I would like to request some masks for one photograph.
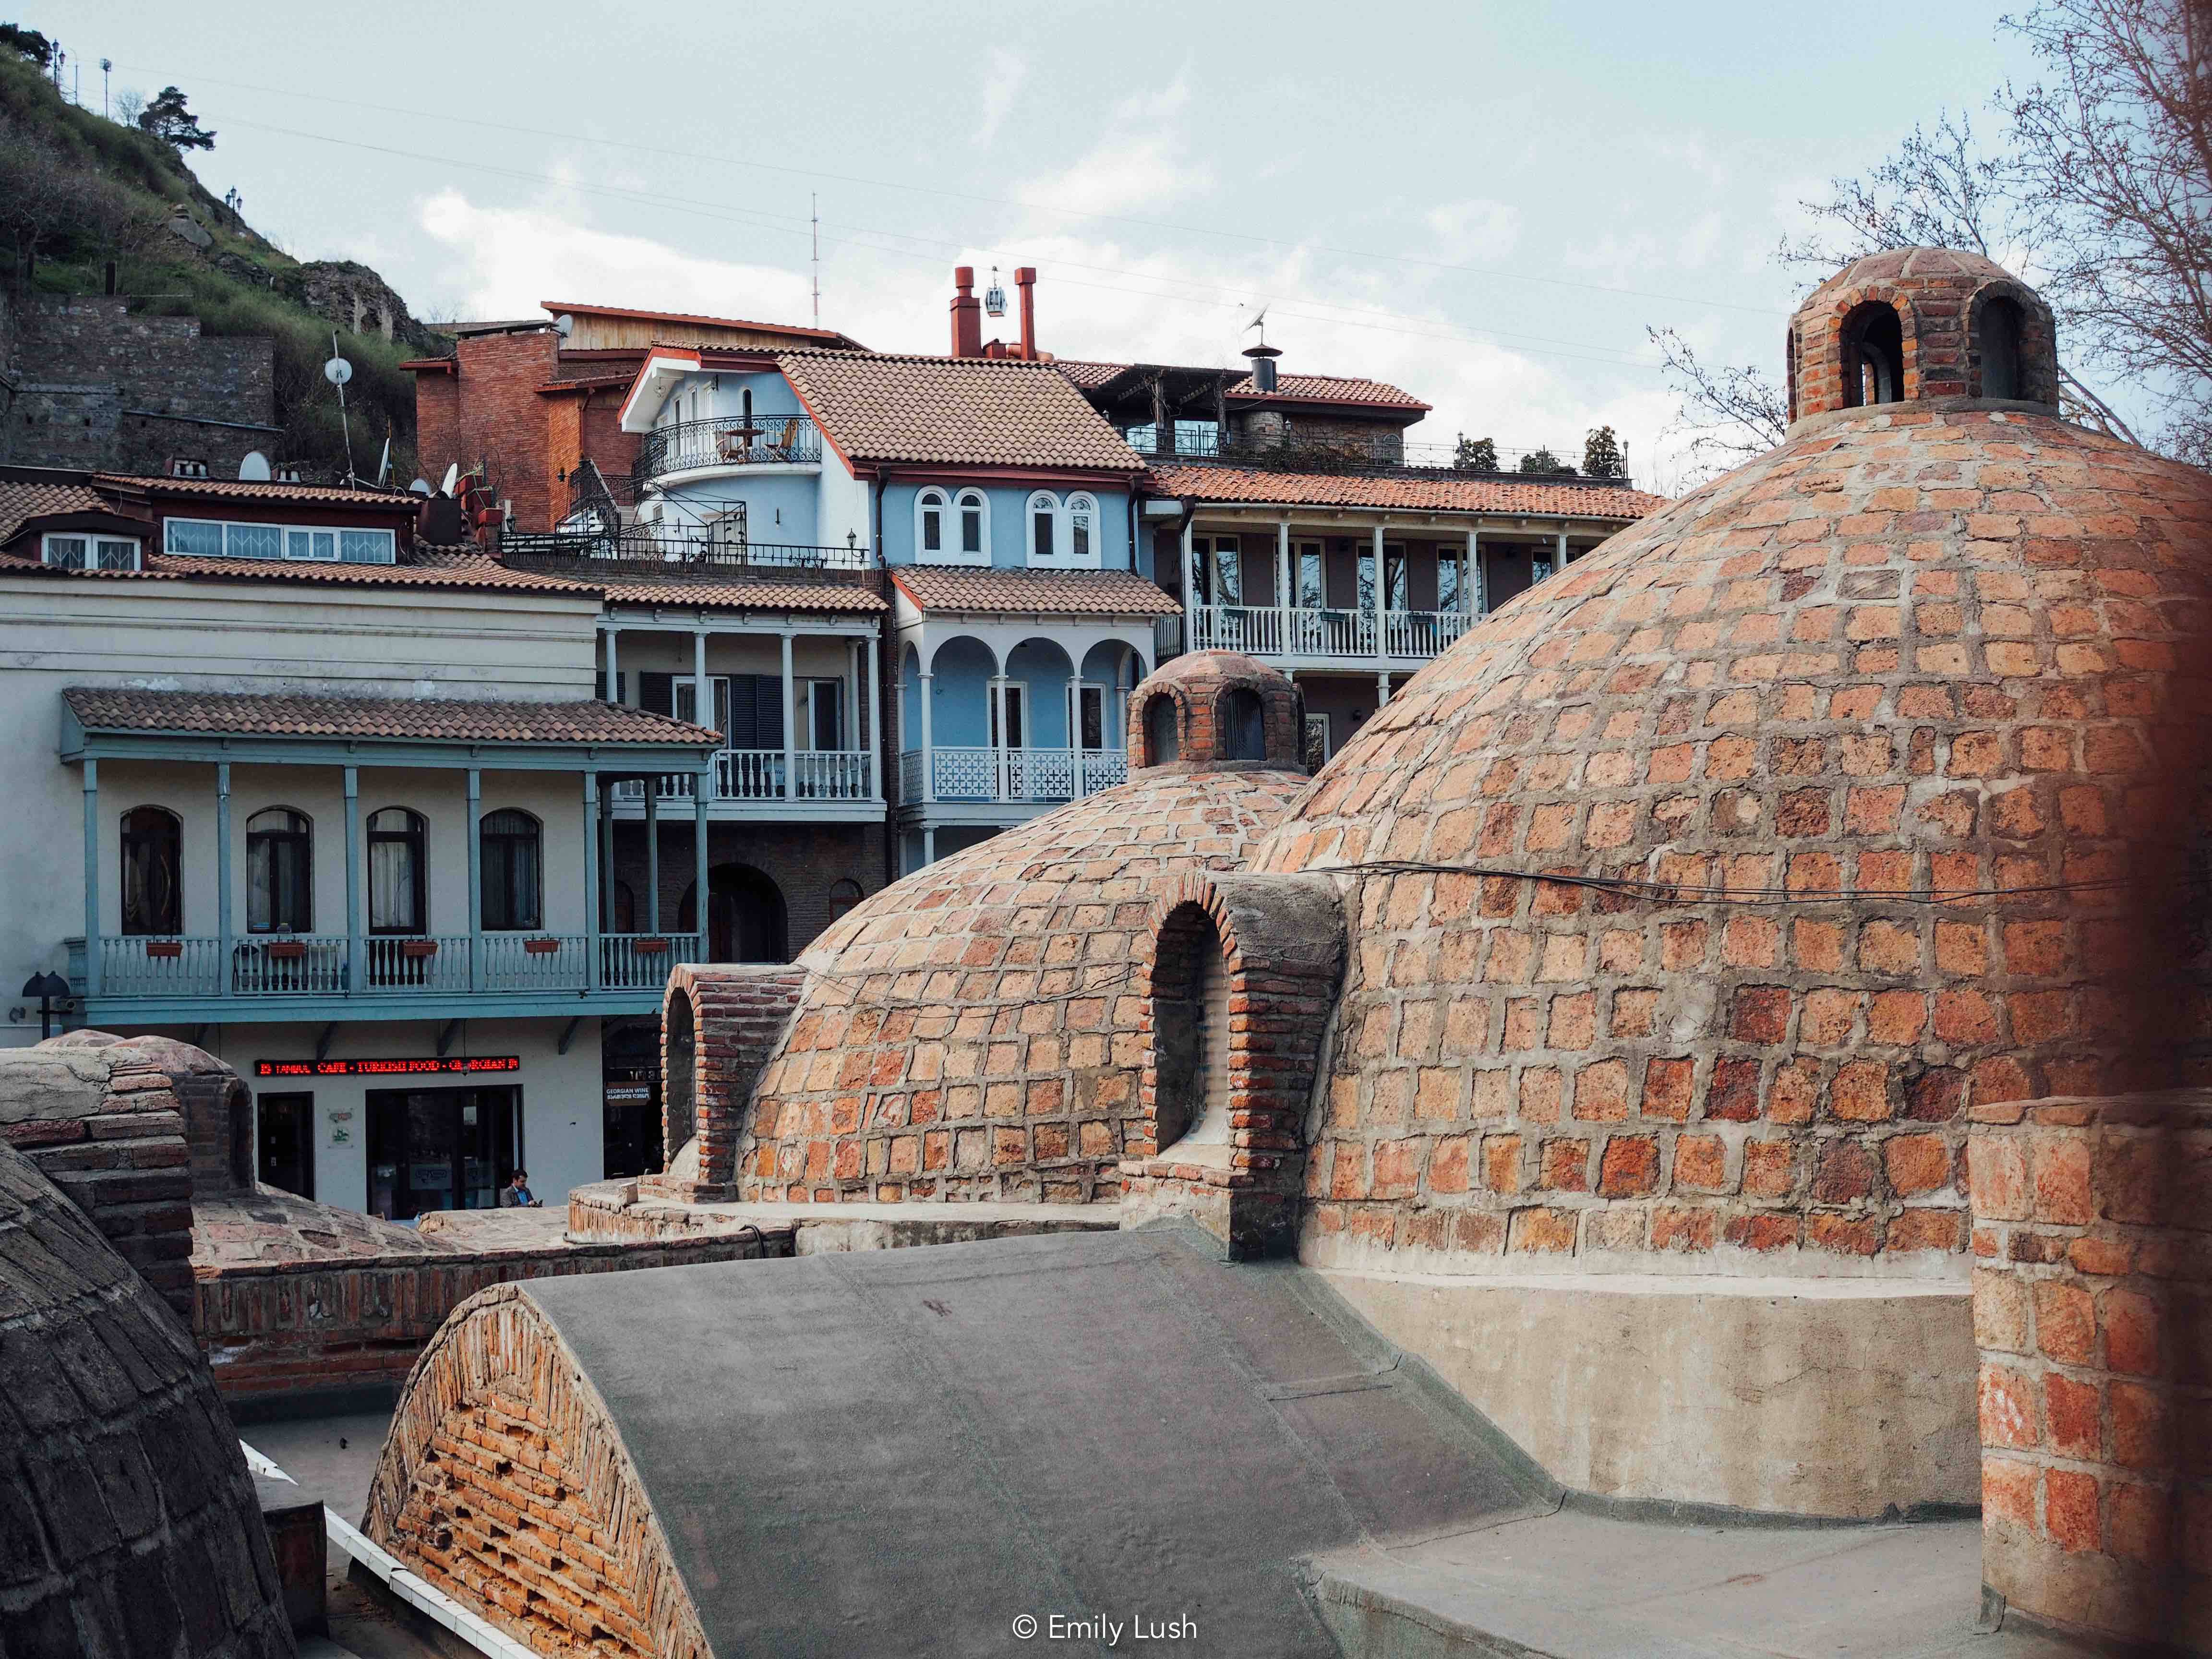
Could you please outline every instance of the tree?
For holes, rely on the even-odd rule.
[[[114,100],[115,119],[125,126],[137,126],[146,106],[146,100],[143,94],[135,89],[127,88],[117,93]]]
[[[73,218],[75,180],[70,169],[50,147],[28,136],[0,125],[0,177],[7,179],[7,188],[0,191],[0,234],[7,237],[11,252],[10,283],[19,293],[27,288],[40,254],[46,246],[66,237]]]
[[[1458,437],[1451,465],[1455,471],[1495,472],[1499,470],[1497,447],[1493,440],[1488,437],[1470,440],[1462,432]]]
[[[1583,473],[1593,477],[1626,478],[1627,472],[1626,459],[1613,428],[1606,424],[1586,434]]]
[[[1558,476],[1573,474],[1574,468],[1567,465],[1547,447],[1540,447],[1524,453],[1518,465],[1518,471],[1523,474]]]
[[[1708,476],[1762,453],[1781,442],[1788,426],[1787,399],[1782,388],[1755,366],[1710,366],[1698,359],[1692,347],[1673,329],[1647,329],[1647,337],[1661,350],[1665,372],[1680,400],[1668,431],[1691,434],[1686,450],[1698,473]]]
[[[31,61],[44,71],[51,65],[52,45],[42,33],[11,23],[0,23],[0,49],[11,50]]]
[[[186,95],[173,85],[167,87],[147,105],[137,118],[137,126],[180,151],[187,149],[212,149],[216,134],[203,131],[186,106]]]
[[[2140,389],[2166,421],[2158,447],[2198,465],[2212,465],[2212,21],[2202,0],[2040,0],[2028,15],[2002,21],[2038,57],[2043,78],[2023,92],[2008,88],[1995,101],[2004,132],[1993,149],[1979,145],[1966,117],[1941,113],[1932,131],[1916,127],[1894,155],[1861,179],[1836,180],[1829,200],[1803,204],[1832,234],[1781,246],[1784,261],[1822,268],[1890,246],[1933,243],[1972,249],[2018,272],[2051,303],[2059,326],[2061,402],[2066,414],[2133,442],[2136,435],[2075,366]]]

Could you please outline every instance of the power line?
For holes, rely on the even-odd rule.
[[[810,222],[788,216],[626,187],[589,185],[556,175],[344,138],[210,111],[209,118],[279,135],[396,157],[478,171],[586,194],[651,205],[670,210],[799,237],[808,236]],[[1574,343],[1499,330],[1463,330],[1405,325],[1420,320],[1394,313],[1332,305],[1325,301],[1298,300],[1293,301],[1356,314],[1335,316],[1275,306],[1276,314],[1333,325],[1473,343],[1492,338],[1511,341],[1528,354],[1655,372],[1663,367],[1657,361],[1560,348]],[[1054,278],[1061,285],[1182,304],[1201,304],[1224,309],[1242,303],[1063,277]],[[1097,266],[1074,261],[1046,261],[1048,264],[1230,294],[1246,291],[1121,268]],[[936,257],[849,237],[830,236],[830,242],[922,263]],[[959,250],[972,244],[848,226],[868,234]],[[1391,323],[1361,320],[1362,315],[1396,319]]]
[[[1075,221],[1118,223],[1189,234],[1212,236],[1285,249],[1302,248],[1353,258],[1775,317],[1789,314],[1776,308],[1720,301],[1707,295],[1676,295],[1528,272],[1326,244],[1308,243],[1225,228],[1082,210],[1050,204],[769,162],[742,155],[700,152],[589,134],[561,131],[459,116],[447,112],[391,106],[242,82],[194,72],[191,78],[277,96],[308,98],[317,104],[342,106],[416,119],[431,119],[518,135],[631,150],[642,154],[745,167],[758,171],[1058,215]]]

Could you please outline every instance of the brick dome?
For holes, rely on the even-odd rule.
[[[1784,1267],[1951,1274],[1967,1240],[1960,1146],[1971,1104],[2099,1091],[2126,1070],[2140,1032],[2107,982],[2137,944],[2124,893],[2032,890],[2131,873],[2160,816],[2153,785],[2197,764],[2188,726],[2212,562],[2212,479],[2049,416],[2011,405],[1851,407],[1800,424],[1784,445],[1650,518],[1494,612],[1378,712],[1253,856],[1255,872],[1316,872],[1391,860],[1729,888],[1751,902],[1692,903],[1504,876],[1372,870],[1343,878],[1352,941],[1306,1176],[1305,1249],[1325,1261],[1387,1249],[1512,1253],[1526,1264]],[[1863,262],[1821,289],[1800,317],[1831,315],[1862,289],[1898,291],[1942,263],[1917,251]],[[2003,276],[1968,256],[1944,255],[1944,305]],[[1926,325],[1932,285],[1900,298]],[[1891,896],[1960,894],[1939,906]]]
[[[1129,704],[1127,748],[1133,768],[1233,769],[1245,766],[1287,771],[1303,767],[1304,698],[1284,675],[1247,654],[1209,650],[1171,659],[1133,690]]]

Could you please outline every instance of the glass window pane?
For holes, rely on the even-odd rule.
[[[168,553],[199,556],[220,556],[224,550],[223,526],[217,522],[172,519],[167,521],[165,546]]]
[[[389,530],[344,530],[338,532],[338,556],[346,562],[389,563],[393,562],[394,535]],[[316,556],[327,558],[327,532],[319,534]]]
[[[281,558],[283,551],[283,531],[281,526],[250,524],[228,524],[223,526],[224,552],[228,557]]]
[[[1437,573],[1438,591],[1437,604],[1439,611],[1449,612],[1459,609],[1461,588],[1462,555],[1455,552],[1439,553]]]
[[[137,568],[138,544],[136,541],[102,539],[98,544],[98,568],[110,570],[130,570]]]
[[[981,553],[981,534],[982,514],[980,506],[964,505],[962,513],[962,551],[968,553]]]
[[[87,564],[88,538],[78,537],[49,536],[46,540],[46,562],[49,565],[69,569],[83,569]]]
[[[1077,559],[1089,559],[1091,549],[1091,514],[1088,509],[1081,509],[1071,514],[1071,555]]]
[[[1054,515],[1049,508],[1039,507],[1033,512],[1031,553],[1033,558],[1050,558],[1054,553]]]
[[[922,515],[922,550],[933,552],[942,550],[942,511],[933,507],[924,508]]]
[[[1220,537],[1213,540],[1216,580],[1215,599],[1217,603],[1231,605],[1242,605],[1241,583],[1242,562],[1237,538]]]

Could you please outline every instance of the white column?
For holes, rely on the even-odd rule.
[[[884,799],[881,769],[883,751],[887,728],[881,714],[879,690],[879,647],[878,635],[872,632],[866,637],[866,684],[868,704],[868,769],[870,799],[879,801]]]
[[[1383,524],[1379,520],[1372,532],[1371,544],[1374,574],[1372,623],[1378,663],[1387,661],[1387,644],[1383,618],[1387,607],[1386,574],[1383,545]],[[1387,675],[1383,678],[1387,687]]]
[[[645,781],[644,827],[647,843],[647,930],[657,935],[660,930],[659,900],[660,892],[657,805],[661,778],[649,775]]]
[[[919,673],[919,741],[922,776],[922,800],[935,800],[933,725],[933,673],[925,666]]]
[[[217,901],[221,982],[219,994],[227,997],[233,994],[234,977],[233,941],[234,933],[232,859],[231,804],[232,782],[230,763],[216,763],[217,811],[216,817]]]
[[[786,799],[796,797],[795,758],[796,755],[795,697],[793,631],[787,628],[781,633],[781,665],[783,703],[784,774],[781,793]]]
[[[706,664],[708,629],[702,622],[693,629],[694,654],[693,673],[696,721],[701,726],[714,727],[714,709]]]
[[[357,766],[342,767],[342,782],[345,824],[345,862],[348,949],[348,989],[356,994],[368,988],[362,886],[363,848]]]
[[[1479,525],[1469,529],[1467,534],[1466,568],[1462,574],[1459,607],[1463,611],[1478,617],[1486,613],[1486,585],[1484,581],[1480,562]]]
[[[934,827],[925,827],[923,833],[923,864],[925,867],[934,863],[936,856],[934,848]]]
[[[1188,651],[1197,649],[1198,595],[1193,518],[1186,517],[1182,528],[1181,541],[1184,615],[1184,650]]]
[[[1005,676],[994,673],[988,681],[987,693],[987,736],[991,741],[995,796],[1001,800],[1006,799],[1008,792],[1008,752],[1010,746],[1005,720]]]
[[[601,630],[605,647],[605,701],[612,703],[620,702],[620,677],[618,666],[618,629],[608,627]]]
[[[100,850],[98,760],[88,758],[82,763],[84,925],[86,957],[86,986],[88,996],[97,996],[101,990],[100,891]],[[230,970],[227,961],[224,969],[227,975]]]
[[[1376,690],[1378,711],[1389,701],[1391,695],[1391,677],[1388,671],[1377,673],[1377,686]]]
[[[1567,534],[1563,529],[1557,536],[1557,550],[1553,574],[1563,573],[1568,562]]]
[[[1280,634],[1279,649],[1287,653],[1291,648],[1291,614],[1297,602],[1292,586],[1293,578],[1290,521],[1286,516],[1279,525],[1277,542],[1277,591]]]
[[[592,990],[599,989],[604,979],[602,938],[605,928],[604,878],[599,856],[598,798],[599,781],[597,775],[587,771],[582,774],[581,789],[584,886],[587,902],[586,923],[588,935],[587,963],[587,987]]]

